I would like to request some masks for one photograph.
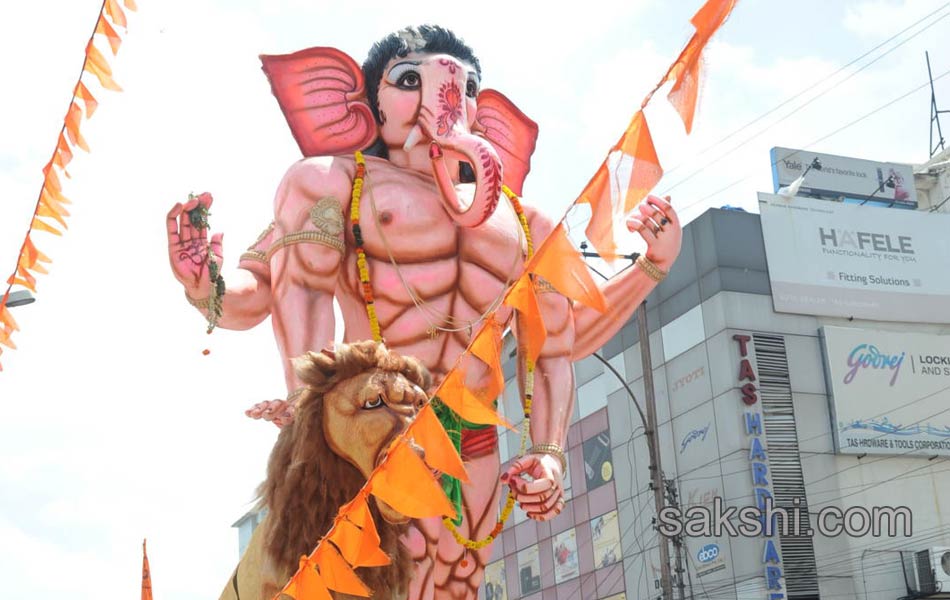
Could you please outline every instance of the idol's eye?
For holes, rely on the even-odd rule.
[[[390,69],[386,77],[388,83],[401,89],[413,90],[421,88],[421,77],[417,69],[419,63],[414,61],[405,61],[397,64]]]
[[[407,71],[398,78],[396,82],[396,86],[403,89],[419,89],[421,83],[421,79],[418,73],[414,71]]]
[[[374,399],[368,400],[363,404],[362,408],[365,410],[369,410],[373,409],[378,408],[384,405],[384,401],[381,394]]]
[[[476,80],[472,79],[468,79],[466,86],[466,96],[470,98],[475,98],[478,93],[478,84]]]

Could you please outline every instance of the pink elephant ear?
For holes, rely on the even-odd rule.
[[[261,55],[262,67],[271,85],[273,93],[304,156],[338,155],[366,148],[375,140],[377,133],[376,123],[366,99],[363,74],[356,62],[346,54],[333,48],[316,47],[285,55]]]
[[[538,125],[524,114],[507,98],[498,91],[486,89],[477,96],[476,128],[492,143],[503,164],[504,182],[516,195],[521,195],[524,180],[530,169],[530,158],[534,151],[538,134]]]

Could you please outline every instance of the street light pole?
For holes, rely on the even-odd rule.
[[[658,517],[664,506],[664,485],[657,427],[656,408],[648,326],[647,325],[646,302],[642,301],[635,312],[638,325],[639,340],[643,370],[643,379],[646,404],[646,434],[648,438],[650,460],[651,486],[654,493],[656,513]],[[661,534],[658,536],[660,555],[661,587],[663,600],[673,600],[668,539]]]

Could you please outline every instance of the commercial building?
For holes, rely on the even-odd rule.
[[[684,536],[681,560],[685,597],[727,599],[812,598],[890,600],[950,589],[950,279],[947,153],[916,169],[916,210],[899,210],[893,198],[825,197],[833,183],[818,190],[802,186],[816,200],[760,195],[761,215],[731,210],[710,210],[685,227],[683,249],[671,275],[646,299],[663,471],[683,508],[712,508],[718,497],[728,507],[760,506],[768,496],[781,508],[799,507],[803,528],[818,528],[819,511],[837,507],[907,507],[890,515],[900,535],[807,535],[741,536]],[[660,565],[648,450],[643,425],[623,384],[593,356],[575,365],[577,399],[568,448],[570,501],[552,522],[536,524],[519,511],[496,545],[480,596],[490,600],[659,598]],[[636,323],[632,320],[600,352],[644,403],[643,371]],[[520,415],[513,359],[508,359],[504,412],[515,423]],[[518,435],[506,432],[501,445],[504,461],[518,452]],[[864,526],[858,513],[847,527],[855,534]],[[843,522],[832,513],[821,523],[832,529]],[[912,521],[912,535],[903,535],[908,510]],[[804,153],[799,162],[807,166],[813,155]],[[776,188],[792,183],[776,179]]]

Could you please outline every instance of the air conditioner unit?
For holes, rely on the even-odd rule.
[[[926,594],[935,594],[943,592],[950,592],[950,547],[933,547],[929,549],[920,551],[915,553],[916,571],[919,592]]]

